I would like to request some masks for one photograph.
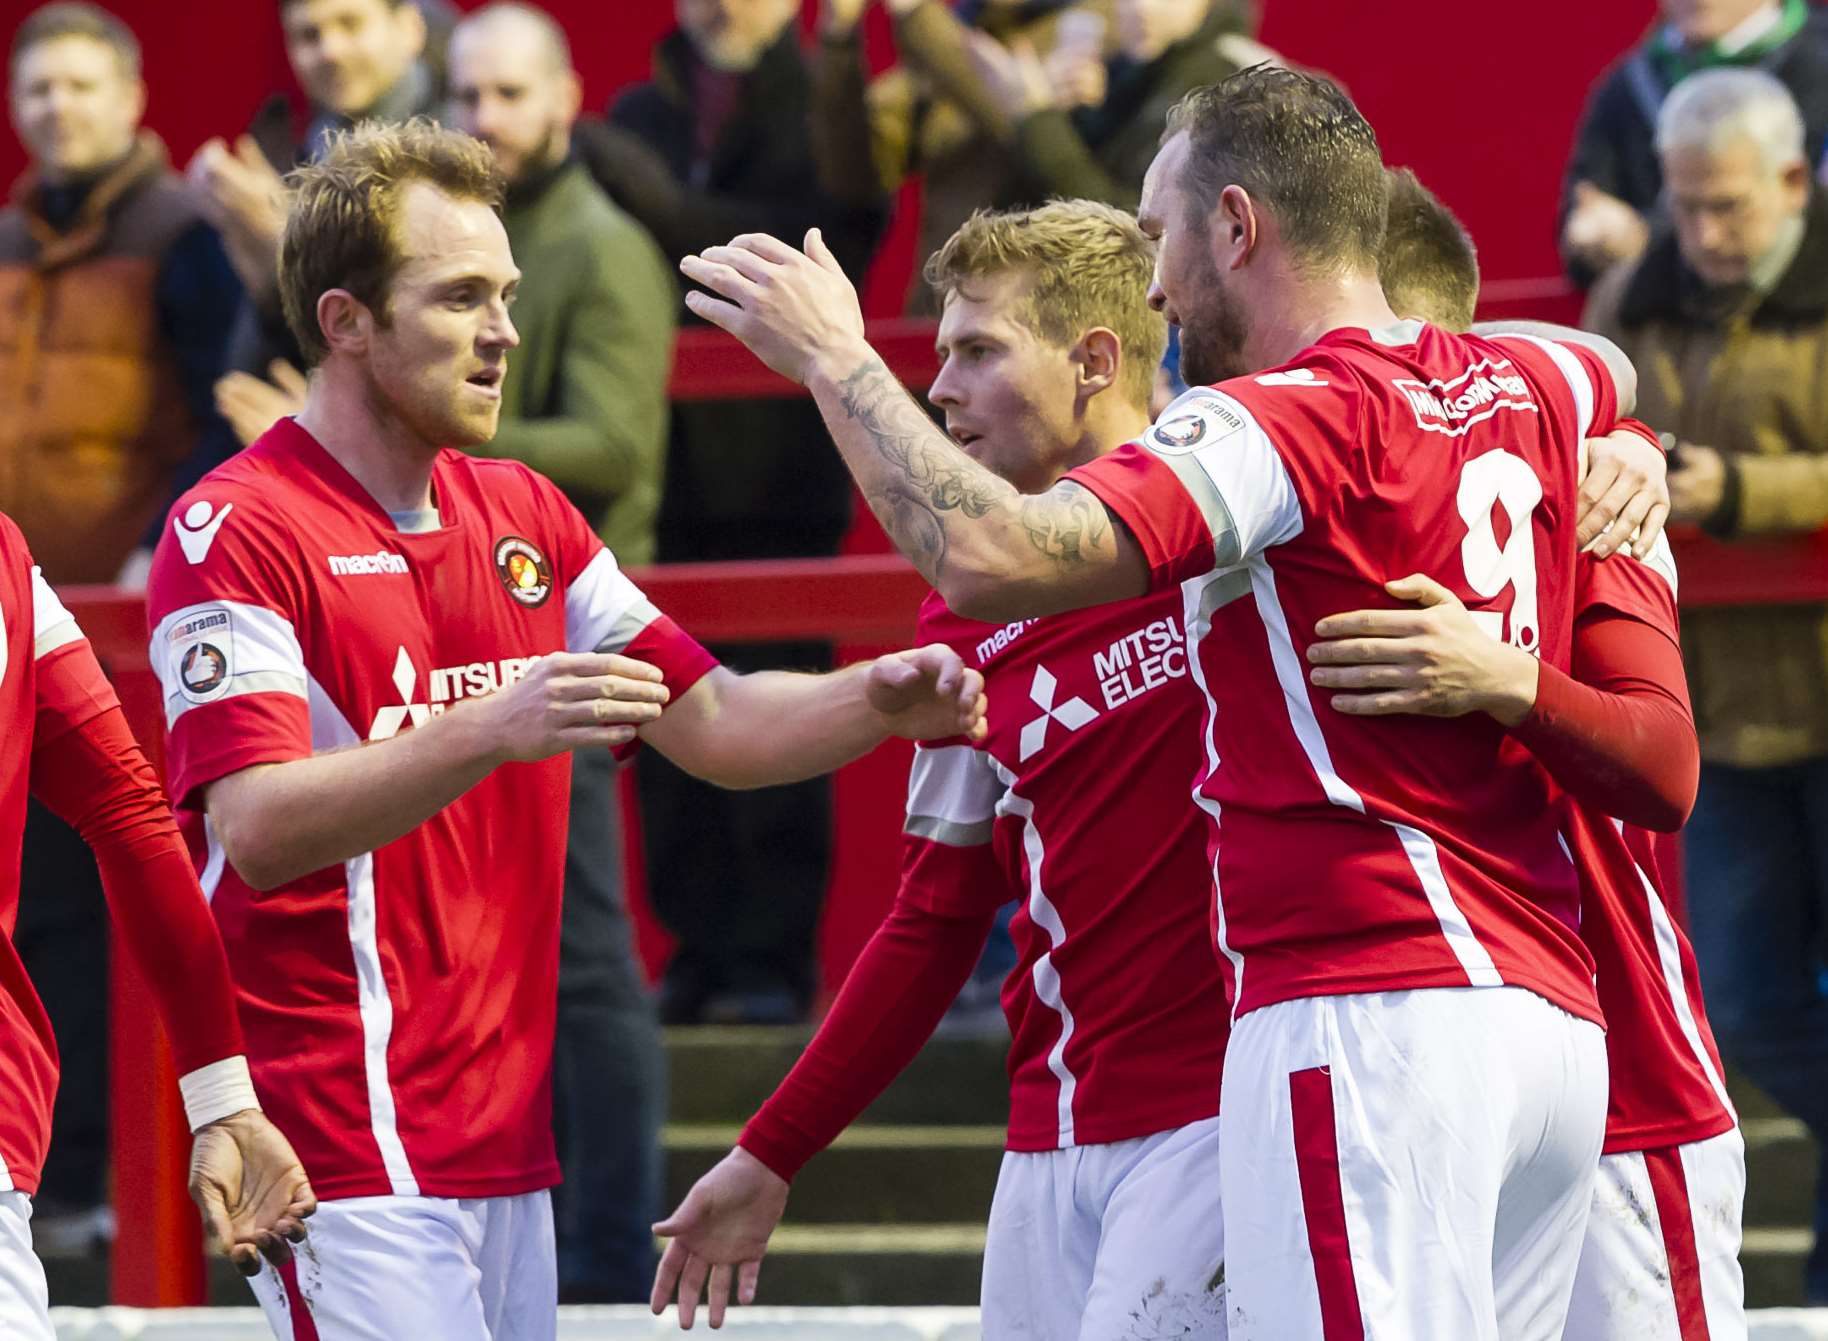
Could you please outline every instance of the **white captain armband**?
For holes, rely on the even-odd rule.
[[[193,1133],[209,1124],[241,1111],[260,1108],[252,1083],[246,1055],[235,1055],[196,1069],[179,1078],[179,1084],[190,1128]]]

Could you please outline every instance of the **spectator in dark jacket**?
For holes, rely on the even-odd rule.
[[[978,208],[1016,207],[1028,197],[1013,143],[1014,128],[974,70],[966,35],[982,31],[1003,44],[1023,39],[1051,52],[1067,47],[1064,30],[1076,22],[1091,30],[1095,51],[1072,62],[1074,75],[1093,74],[1097,86],[1078,93],[1095,101],[1103,94],[1102,34],[1106,7],[1076,6],[1069,0],[995,0],[952,8],[938,0],[883,0],[893,24],[897,64],[871,78],[861,49],[861,22],[872,0],[820,0],[818,51],[814,66],[813,145],[821,183],[835,199],[865,205],[891,197],[911,177],[923,180],[918,256],[929,256]],[[909,287],[907,309],[911,314],[937,316],[936,296],[917,273]]]
[[[838,206],[818,189],[809,134],[810,81],[794,25],[798,0],[678,0],[679,26],[656,51],[654,80],[623,92],[606,123],[580,123],[574,137],[579,154],[611,197],[652,232],[671,261],[746,231],[765,231],[797,242],[815,224],[853,275],[862,273],[881,226],[879,209]],[[814,990],[814,941],[830,860],[830,783],[824,780],[743,794],[719,793],[652,757],[639,763],[647,867],[654,908],[680,941],[663,986],[662,1009],[667,1019],[786,1020],[805,1014]],[[659,556],[666,561],[832,555],[850,522],[851,486],[835,453],[804,450],[824,433],[816,408],[803,398],[677,404],[659,527]],[[830,664],[829,644],[713,648],[737,669],[776,665],[813,669]]]
[[[0,508],[17,520],[47,578],[55,583],[139,582],[170,503],[237,446],[212,409],[211,391],[242,294],[219,240],[157,138],[139,127],[145,101],[138,44],[124,24],[91,4],[47,4],[25,18],[13,36],[8,65],[11,120],[32,161],[0,218],[0,386],[37,392],[7,397],[0,415]],[[93,857],[76,832],[33,803],[24,842],[24,883],[45,897],[23,899],[14,938],[58,1030],[66,1061],[34,1232],[55,1250],[71,1233],[106,1237],[107,1073],[106,918]]]
[[[1821,163],[1828,136],[1828,11],[1812,10],[1807,0],[1660,0],[1664,18],[1644,42],[1608,70],[1590,95],[1566,172],[1560,242],[1569,274],[1584,288],[1612,265],[1637,259],[1662,217],[1663,175],[1654,144],[1654,130],[1661,104],[1678,81],[1697,70],[1734,66],[1764,69],[1782,81],[1798,103],[1807,133],[1806,155],[1811,164]]]
[[[1096,199],[1133,211],[1139,201],[1143,177],[1158,149],[1168,110],[1190,90],[1222,80],[1245,66],[1275,59],[1275,55],[1246,35],[1254,25],[1246,7],[1234,0],[1114,0],[1117,44],[1107,66],[1105,95],[1096,104],[1074,107],[1065,106],[1040,54],[1021,43],[1006,48],[978,37],[970,43],[978,75],[1013,126],[1015,145],[1031,199],[1079,197]]]
[[[670,265],[640,226],[607,200],[569,151],[581,94],[564,32],[544,11],[498,2],[474,12],[457,27],[449,49],[452,125],[486,142],[508,182],[504,223],[521,275],[512,315],[521,342],[508,356],[499,430],[478,453],[517,459],[551,477],[595,524],[620,563],[651,563],[666,436],[666,385],[679,300]],[[572,753],[571,819],[566,859],[553,1077],[556,1138],[564,1177],[554,1200],[560,1295],[564,1302],[627,1303],[647,1300],[655,1263],[650,1226],[660,1211],[660,1129],[665,1113],[665,1064],[653,1002],[638,964],[626,906],[616,761],[607,750]]]
[[[217,400],[243,442],[251,442],[278,418],[297,409],[303,398],[302,360],[278,305],[276,255],[285,212],[282,174],[317,155],[329,134],[363,119],[400,120],[441,111],[442,91],[425,56],[428,31],[425,10],[444,11],[442,0],[279,0],[279,15],[290,65],[309,102],[301,110],[286,93],[275,94],[260,107],[248,131],[231,147],[218,137],[201,146],[187,170],[228,245],[230,257],[254,301],[230,355],[239,370],[225,379]]]

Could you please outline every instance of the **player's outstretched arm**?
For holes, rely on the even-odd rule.
[[[202,1126],[194,1133],[189,1175],[189,1192],[198,1206],[212,1250],[228,1256],[245,1276],[258,1273],[261,1255],[280,1265],[290,1256],[289,1246],[306,1238],[305,1221],[315,1210],[316,1200],[299,1160],[284,1136],[259,1109],[242,1110]]]
[[[187,1115],[194,1132],[191,1184],[213,1250],[229,1256],[246,1275],[258,1271],[261,1254],[282,1261],[316,1204],[308,1180],[291,1146],[258,1108],[243,1049],[235,999],[220,937],[164,795],[87,643],[67,618],[52,624],[48,637],[65,641],[39,661],[31,781],[37,799],[78,831],[93,849],[118,939],[145,978],[174,1047]],[[39,600],[55,602],[47,588]]]
[[[691,1329],[700,1298],[705,1296],[711,1328],[721,1327],[734,1283],[738,1302],[747,1305],[755,1300],[761,1264],[769,1239],[785,1211],[789,1184],[739,1146],[697,1181],[671,1217],[653,1226],[655,1234],[670,1239],[658,1265],[650,1302],[656,1315],[676,1296],[680,1328]]]
[[[933,644],[820,675],[766,670],[744,675],[719,667],[707,673],[661,715],[639,729],[642,739],[689,773],[727,789],[785,784],[830,772],[894,736],[912,739],[982,736],[986,706],[982,676],[943,644]]]
[[[1611,433],[1591,438],[1583,444],[1577,520],[1577,542],[1600,559],[1627,549],[1640,560],[1650,553],[1662,531],[1670,511],[1667,456],[1646,428],[1642,433],[1615,427]],[[1544,322],[1520,320],[1478,323],[1473,332],[1482,336],[1521,335],[1583,348],[1595,355],[1607,370],[1617,402],[1617,418],[1629,417],[1636,402],[1637,374],[1633,363],[1614,342],[1598,334]]]
[[[749,234],[681,261],[682,272],[720,297],[694,290],[685,299],[693,312],[737,336],[769,366],[811,389],[831,436],[876,516],[899,548],[958,613],[988,621],[1027,617],[1143,595],[1149,588],[1147,563],[1126,529],[1113,523],[1099,499],[1068,480],[1039,495],[1025,495],[976,462],[934,424],[866,342],[856,292],[815,229],[808,233],[804,252],[765,234]]]
[[[1667,630],[1606,604],[1581,611],[1575,625],[1572,678],[1482,631],[1453,594],[1422,575],[1413,575],[1388,585],[1389,594],[1418,606],[1399,610],[1363,610],[1321,619],[1308,653],[1312,683],[1333,690],[1332,707],[1349,715],[1413,714],[1454,717],[1482,711],[1512,730],[1566,792],[1604,814],[1656,831],[1672,832],[1684,823],[1697,795],[1699,752],[1673,620]],[[1621,557],[1603,562],[1636,563]]]
[[[267,889],[382,847],[425,822],[505,762],[539,760],[570,749],[621,746],[633,740],[637,726],[657,720],[669,696],[658,668],[618,654],[558,653],[539,659],[522,679],[501,692],[456,707],[390,739],[282,763],[254,765],[216,780],[205,789],[205,804],[214,830],[236,872],[255,889]]]
[[[677,1297],[681,1327],[690,1328],[700,1294],[708,1287],[711,1326],[721,1324],[734,1269],[739,1303],[754,1302],[761,1257],[785,1207],[790,1179],[858,1117],[914,1059],[971,973],[983,950],[996,910],[1011,892],[988,844],[959,848],[910,837],[904,848],[901,891],[889,916],[865,946],[821,1026],[787,1076],[743,1130],[738,1147],[697,1183],[675,1212],[654,1231],[671,1240],[657,1272],[651,1303],[656,1313]]]

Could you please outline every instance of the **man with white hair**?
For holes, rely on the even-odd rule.
[[[1586,324],[1615,338],[1641,371],[1639,414],[1672,442],[1671,513],[1725,539],[1809,532],[1828,521],[1828,196],[1810,180],[1802,117],[1781,82],[1760,70],[1713,70],[1694,75],[1672,93],[1659,116],[1657,139],[1673,228],[1635,263],[1609,274],[1595,289]],[[1828,1133],[1828,1008],[1819,937],[1828,914],[1828,604],[1796,603],[1689,610],[1682,635],[1703,759],[1698,803],[1686,832],[1691,928],[1713,1021],[1724,1052],[1822,1140]],[[1825,1177],[1815,1195],[1817,1241],[1805,1276],[1810,1300],[1828,1304],[1828,1183]]]
[[[1695,73],[1724,67],[1766,70],[1784,84],[1802,109],[1812,163],[1819,158],[1828,135],[1828,14],[1801,0],[1658,0],[1663,19],[1635,49],[1627,53],[1594,83],[1565,175],[1561,242],[1569,273],[1585,288],[1613,265],[1636,260],[1647,246],[1653,225],[1660,220],[1663,177],[1654,140],[1661,107],[1673,88]]]

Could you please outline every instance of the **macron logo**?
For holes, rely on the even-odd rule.
[[[1328,382],[1320,377],[1311,369],[1299,367],[1265,374],[1254,379],[1261,385],[1317,388],[1329,386]]]
[[[208,501],[198,500],[190,505],[181,518],[173,517],[172,524],[185,557],[191,565],[198,565],[204,561],[220,528],[233,508],[233,504],[225,505],[218,513]]]
[[[402,555],[382,550],[372,554],[344,556],[338,555],[327,556],[330,574],[337,576],[380,574],[407,574],[408,564]]]

